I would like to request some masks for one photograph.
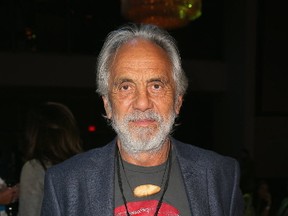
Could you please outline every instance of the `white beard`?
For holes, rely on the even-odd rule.
[[[133,155],[143,152],[155,152],[159,150],[162,146],[170,133],[171,133],[176,116],[176,114],[172,108],[171,113],[166,121],[162,116],[151,110],[145,111],[147,112],[135,111],[127,115],[122,119],[117,119],[116,115],[112,115],[112,126],[118,135],[121,145],[126,152]],[[129,127],[129,122],[139,120],[145,120],[143,119],[155,120],[158,124],[158,128],[152,127]]]

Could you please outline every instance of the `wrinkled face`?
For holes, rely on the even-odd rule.
[[[117,133],[124,149],[131,153],[138,153],[142,151],[149,151],[158,150],[166,139],[172,128],[175,118],[179,112],[182,102],[182,95],[176,98],[174,81],[172,77],[172,65],[166,53],[158,46],[152,43],[142,39],[138,39],[129,42],[121,47],[118,51],[111,66],[109,82],[109,98],[103,97],[104,104],[106,112],[108,118],[112,120],[112,126]]]

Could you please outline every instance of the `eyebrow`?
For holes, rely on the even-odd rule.
[[[157,82],[162,82],[166,84],[167,82],[168,84],[168,79],[166,77],[160,76],[161,77],[152,78],[147,80],[146,83]],[[125,78],[121,78],[117,79],[113,82],[113,86],[116,86],[120,84],[125,82],[129,82],[134,83],[133,79],[127,78],[123,77]]]
[[[148,80],[148,84],[150,82],[162,82],[166,84],[168,81],[169,80],[165,77],[160,77],[156,78],[152,78]]]
[[[133,80],[128,78],[122,78],[118,79],[113,82],[113,86],[116,86],[122,83],[127,82],[133,82]]]

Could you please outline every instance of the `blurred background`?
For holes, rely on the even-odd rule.
[[[288,36],[287,24],[288,20],[287,1],[249,0],[202,0],[202,15],[184,26],[167,30],[176,38],[183,60],[183,66],[190,80],[190,84],[178,122],[179,124],[173,135],[180,140],[236,158],[240,161],[242,168],[253,167],[253,177],[259,179],[264,178],[269,180],[278,198],[284,195],[283,183],[288,177],[288,68],[287,64]],[[104,145],[114,137],[114,133],[103,118],[104,111],[102,102],[95,92],[95,67],[97,55],[108,32],[128,21],[121,13],[121,0],[10,0],[0,2],[0,122],[0,135],[1,157],[8,161],[11,171],[16,178],[22,165],[21,158],[21,146],[25,141],[24,134],[24,124],[27,110],[42,101],[56,101],[66,104],[73,111],[79,124],[84,144],[86,150]]]

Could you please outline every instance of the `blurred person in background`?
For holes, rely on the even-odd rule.
[[[267,216],[271,215],[271,211],[272,199],[270,191],[268,182],[267,181],[262,179],[263,180],[259,180],[259,181],[256,185],[253,201],[255,212],[255,216]]]
[[[6,216],[6,205],[9,205],[17,201],[19,196],[19,189],[18,184],[15,185],[11,187],[7,186],[5,181],[1,178],[0,179],[0,216]]]
[[[48,168],[65,160],[83,151],[82,149],[81,140],[77,123],[70,109],[66,106],[60,103],[52,102],[46,102],[30,112],[27,120],[26,131],[27,145],[25,148],[26,151],[24,155],[25,159],[25,163],[21,170],[20,183],[19,214],[19,216],[40,216],[40,212],[43,198],[44,178],[45,173]]]
[[[277,216],[288,216],[288,180],[286,180],[285,185],[285,197],[283,198],[277,211]]]
[[[16,140],[17,136],[12,137],[6,130],[6,134],[1,134],[0,149],[0,216],[4,216],[7,215],[12,216],[16,216],[18,211],[19,186],[19,177],[21,166],[21,161],[16,144]]]

